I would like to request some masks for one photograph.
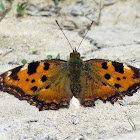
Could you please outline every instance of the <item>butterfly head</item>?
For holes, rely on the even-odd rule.
[[[72,67],[75,69],[80,68],[83,62],[80,56],[80,53],[76,51],[78,50],[74,49],[72,53],[70,53],[70,60],[69,58],[68,62],[71,66]]]
[[[70,54],[70,58],[80,58],[80,54],[81,53],[77,52],[76,48],[72,50],[74,51],[71,53]]]

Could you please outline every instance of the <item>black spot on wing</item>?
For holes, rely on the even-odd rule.
[[[116,83],[115,84],[114,86],[118,89],[122,86],[121,85]]]
[[[37,67],[38,67],[40,62],[33,62],[29,64],[28,67],[28,74],[31,75],[35,73],[36,73]]]
[[[105,76],[105,79],[109,80],[111,78],[110,74],[105,74],[104,78]]]
[[[36,91],[37,90],[37,86],[35,86],[31,88],[31,90]]]
[[[123,77],[123,79],[126,79],[126,77]]]
[[[44,70],[48,70],[50,65],[49,63],[45,62],[44,65]]]
[[[103,85],[106,86],[106,83],[102,82]]]
[[[27,81],[29,81],[28,77],[26,80]]]
[[[18,80],[19,82],[19,79],[17,75],[17,74],[23,66],[20,66],[16,68],[11,71],[13,73],[10,74],[10,78],[14,80]]]
[[[35,81],[35,79],[32,79],[31,83],[34,83]]]
[[[121,80],[118,76],[117,79],[118,81]]]
[[[45,89],[49,89],[50,87],[50,85],[47,85]]]
[[[107,62],[103,62],[102,65],[103,70],[104,69],[108,69],[107,64]]]
[[[15,76],[11,79],[19,81],[20,80],[18,76],[17,75]]]
[[[47,78],[44,74],[41,78],[41,81],[44,82],[48,79]]]
[[[124,73],[124,68],[123,70],[124,67],[122,63],[116,62],[112,62],[112,64],[114,67],[116,72],[118,72],[122,74]]]

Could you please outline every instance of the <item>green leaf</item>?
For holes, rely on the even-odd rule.
[[[71,59],[70,58],[70,56],[67,56],[67,60]]]
[[[128,121],[131,126],[134,132],[135,130],[136,132],[136,126],[133,121],[131,117],[129,115]]]
[[[120,16],[121,16],[121,12],[117,17],[115,24],[118,24]]]
[[[60,59],[60,55],[59,53],[56,57],[56,59]]]
[[[47,55],[47,59],[52,59],[52,55]]]
[[[12,62],[11,61],[7,63],[10,65],[20,65],[18,63]]]
[[[5,10],[5,7],[2,1],[3,0],[0,0],[0,8],[2,11]]]
[[[55,5],[57,6],[58,5],[60,0],[54,0]]]
[[[18,16],[23,16],[25,9],[29,4],[28,3],[28,2],[24,2],[20,4],[18,2],[17,9]]]
[[[37,54],[37,53],[36,49],[35,51],[32,51],[32,54]]]
[[[83,56],[82,55],[81,59],[87,58]]]
[[[25,65],[27,62],[27,60],[23,59],[21,62]]]

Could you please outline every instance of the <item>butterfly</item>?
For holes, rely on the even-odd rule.
[[[28,103],[35,106],[40,110],[50,110],[48,109],[56,110],[60,108],[68,108],[71,98],[74,96],[79,99],[81,105],[87,107],[91,107],[95,105],[95,100],[100,99],[104,101],[104,102],[109,101],[113,104],[115,102],[119,99],[122,99],[125,95],[132,96],[140,87],[140,69],[136,68],[132,66],[117,62],[101,59],[93,59],[85,61],[81,60],[80,54],[75,48],[71,54],[70,52],[70,60],[66,61],[59,59],[54,59],[39,61],[34,62],[17,67],[4,73],[0,75],[0,90],[11,94],[21,100],[27,100]]]

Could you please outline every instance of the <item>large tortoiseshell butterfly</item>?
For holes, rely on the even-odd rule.
[[[116,102],[118,99],[122,99],[125,95],[132,96],[140,87],[140,69],[127,65],[117,62],[101,59],[94,59],[83,61],[80,56],[80,55],[75,48],[70,55],[70,59],[67,61],[56,59],[46,60],[34,62],[21,66],[15,68],[4,73],[0,75],[0,90],[12,94],[21,100],[25,100],[32,105],[36,106],[40,110],[46,110],[51,109],[56,110],[62,107],[68,107],[71,99],[74,96],[79,99],[82,106],[89,107],[94,106],[94,102],[98,99],[105,101],[109,101],[112,103]]]

